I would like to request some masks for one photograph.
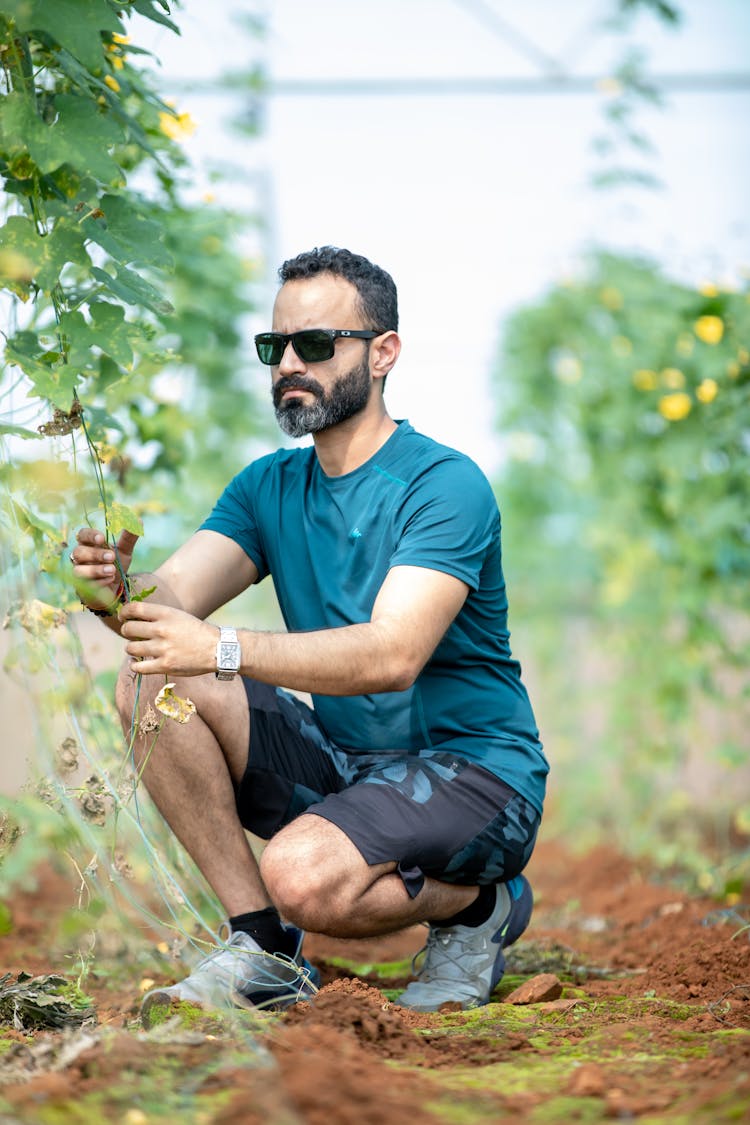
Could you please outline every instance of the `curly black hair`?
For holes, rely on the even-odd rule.
[[[371,329],[380,333],[398,329],[398,310],[396,286],[391,276],[384,270],[364,257],[353,253],[347,249],[325,246],[305,252],[285,261],[278,270],[281,282],[307,279],[322,273],[329,273],[342,278],[351,283],[357,289],[359,308],[364,321]]]

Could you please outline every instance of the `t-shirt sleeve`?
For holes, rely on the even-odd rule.
[[[200,530],[209,530],[217,532],[235,541],[242,548],[258,569],[260,579],[264,578],[268,573],[269,569],[254,508],[257,484],[255,467],[251,464],[234,477],[224,490],[207,519],[200,525]]]
[[[500,518],[496,502],[487,478],[471,460],[456,460],[442,462],[416,484],[404,505],[402,534],[391,559],[390,566],[409,565],[438,570],[459,578],[473,590],[478,589],[480,574],[490,547],[499,534]]]

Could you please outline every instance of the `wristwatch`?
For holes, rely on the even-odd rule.
[[[241,663],[241,649],[236,629],[229,627],[220,627],[220,636],[216,649],[216,679],[225,681],[232,680],[240,669]]]

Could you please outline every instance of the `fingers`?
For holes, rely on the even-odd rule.
[[[80,529],[77,534],[77,543],[70,557],[74,567],[74,576],[80,580],[108,585],[119,576],[121,568],[127,572],[134,549],[139,537],[127,531],[122,531],[114,549],[108,544],[103,533],[97,529],[86,527]]]
[[[150,603],[146,601],[141,602],[132,601],[124,603],[120,608],[119,615],[122,621],[137,620],[141,622],[156,620],[159,616],[164,616],[163,612],[165,608],[158,603]]]
[[[124,529],[120,535],[117,542],[117,549],[120,554],[129,558],[132,558],[139,536]]]
[[[89,529],[82,529],[78,532],[76,545],[70,556],[71,561],[74,567],[74,577],[82,580],[108,583],[112,581],[117,573],[114,551],[108,546],[102,533]]]

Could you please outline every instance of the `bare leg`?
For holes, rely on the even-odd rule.
[[[416,922],[448,918],[472,903],[478,895],[478,887],[449,884],[428,878],[419,894],[411,900],[393,862],[370,866],[344,832],[323,817],[305,813],[280,832],[268,844],[261,861],[264,880],[281,913],[300,928],[339,937],[362,937],[391,932]]]
[[[176,694],[191,697],[198,710],[185,725],[166,718],[152,750],[154,733],[137,736],[134,746],[135,762],[150,795],[175,836],[186,849],[222,903],[229,916],[266,907],[271,903],[236,810],[233,782],[239,783],[247,762],[249,739],[249,711],[242,681],[221,682],[211,675],[176,681]],[[129,733],[135,692],[135,676],[124,667],[118,682],[116,700],[124,730]],[[141,716],[164,682],[162,677],[143,676],[139,703]]]

